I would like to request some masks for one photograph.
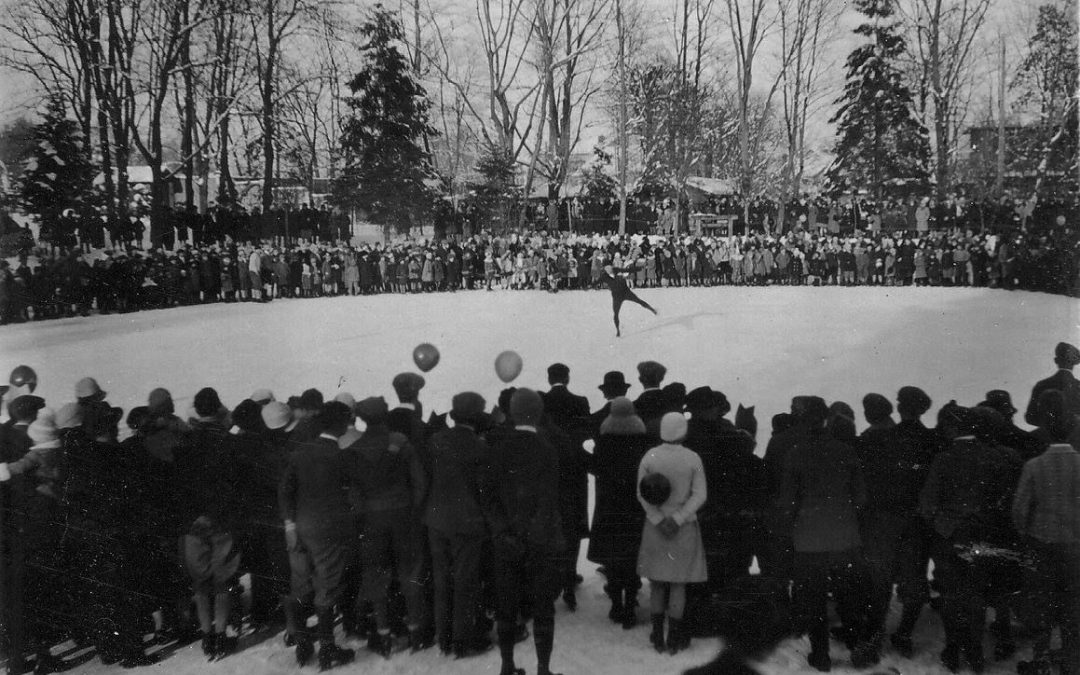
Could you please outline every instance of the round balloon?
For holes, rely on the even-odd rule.
[[[433,369],[438,363],[440,359],[440,354],[437,348],[433,345],[429,343],[422,343],[415,348],[413,352],[413,360],[417,367],[423,372],[427,372]]]
[[[26,387],[31,393],[36,389],[37,379],[36,373],[31,367],[24,365],[19,365],[10,374],[9,382],[12,387]]]
[[[512,350],[507,350],[498,355],[495,362],[495,369],[498,376],[504,383],[508,383],[514,380],[520,373],[523,367],[522,357]]]

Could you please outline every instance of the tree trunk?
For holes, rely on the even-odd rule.
[[[271,0],[267,4],[267,17],[266,15],[268,44],[262,91],[263,150],[264,164],[263,168],[262,207],[264,213],[272,208],[274,201],[275,141],[274,114],[274,88],[276,56],[278,45],[278,37],[275,33],[275,0]]]
[[[196,120],[195,111],[194,84],[194,75],[191,65],[191,34],[189,30],[185,35],[181,49],[180,66],[183,70],[183,103],[181,151],[185,181],[184,192],[186,206],[195,204],[194,197],[195,164],[194,159],[194,136]],[[187,26],[189,18],[188,5],[185,1],[182,6],[182,17],[183,25]]]
[[[618,179],[619,215],[618,232],[621,236],[626,234],[627,222],[627,190],[628,158],[628,109],[628,96],[626,74],[626,28],[622,10],[622,0],[615,1],[618,48],[617,75],[619,79],[618,124]]]

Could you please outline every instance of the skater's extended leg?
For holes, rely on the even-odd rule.
[[[658,312],[646,302],[641,299],[632,292],[627,296],[626,300],[636,303],[652,312],[654,315]]]
[[[620,321],[619,317],[622,304],[623,304],[623,300],[618,298],[613,298],[613,316],[617,337],[621,336],[620,327]]]

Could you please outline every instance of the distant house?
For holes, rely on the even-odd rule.
[[[1054,127],[1035,124],[1009,124],[1004,127],[1005,149],[1003,184],[1006,191],[1025,193],[1033,190],[1047,144],[1057,131]],[[969,127],[967,131],[968,146],[960,149],[961,174],[963,182],[976,189],[993,183],[996,177],[999,131],[996,123]],[[1076,129],[1056,143],[1048,156],[1044,184],[1046,192],[1077,192],[1076,157]]]

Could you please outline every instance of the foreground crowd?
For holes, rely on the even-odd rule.
[[[1039,235],[959,232],[875,233],[856,237],[797,231],[778,237],[759,235],[736,237],[640,237],[531,233],[510,236],[478,235],[469,238],[356,246],[328,243],[287,244],[283,238],[242,245],[225,239],[215,243],[148,250],[123,247],[88,256],[78,248],[42,250],[34,263],[24,255],[13,265],[0,260],[0,321],[8,322],[101,312],[127,311],[203,303],[384,293],[410,293],[483,289],[585,289],[602,287],[603,267],[632,268],[630,280],[635,286],[794,285],[979,286],[1073,294],[1079,290],[1077,237],[1062,227]]]
[[[809,635],[811,667],[831,670],[830,637],[845,643],[856,668],[875,664],[887,648],[909,657],[917,649],[911,637],[927,603],[939,613],[945,630],[944,666],[982,671],[987,609],[994,608],[994,659],[1012,657],[1016,624],[1033,636],[1033,657],[1019,665],[1023,673],[1075,673],[1080,659],[1080,431],[1080,385],[1073,375],[1080,350],[1062,342],[1055,350],[1056,374],[1035,386],[1024,418],[1036,431],[1016,428],[1009,394],[995,389],[973,408],[947,403],[930,429],[921,420],[933,403],[918,387],[903,386],[893,401],[874,392],[861,399],[867,428],[858,435],[852,407],[813,396],[793,397],[790,413],[775,415],[763,459],[754,454],[757,421],[740,405],[733,423],[725,395],[706,386],[663,385],[667,369],[652,360],[637,365],[641,393],[632,401],[624,374],[609,371],[599,387],[607,402],[597,411],[568,390],[569,368],[559,363],[548,368],[549,391],[507,388],[493,407],[477,392],[454,395],[449,415],[423,415],[421,375],[402,373],[391,382],[398,402],[340,394],[329,402],[314,388],[280,403],[269,390],[257,390],[229,412],[212,388],[201,389],[181,418],[167,389],[157,388],[125,418],[132,435],[118,442],[122,413],[90,377],[75,384],[75,402],[51,407],[33,393],[37,376],[25,365],[13,371],[0,447],[3,512],[3,615],[9,672],[18,673],[32,655],[36,673],[56,672],[66,665],[49,648],[65,639],[94,647],[103,662],[134,666],[152,663],[143,635],[163,643],[200,641],[208,659],[221,659],[238,648],[238,635],[281,630],[301,666],[315,659],[322,670],[351,662],[356,654],[335,641],[335,625],[382,657],[434,647],[462,659],[499,647],[502,675],[520,675],[513,646],[533,633],[540,675],[550,674],[556,601],[575,611],[579,546],[588,537],[588,558],[600,564],[614,625],[635,628],[643,577],[648,580],[649,642],[657,651],[675,653],[689,646],[691,636],[724,633],[726,623],[751,621],[736,611],[746,589],[772,589],[772,601],[793,607],[787,632]],[[895,587],[903,613],[890,637],[885,624]],[[588,520],[587,474],[595,476],[595,509]],[[835,599],[841,624],[829,631],[829,598]],[[762,575],[746,576],[756,555]],[[250,574],[249,597],[237,581]]]

